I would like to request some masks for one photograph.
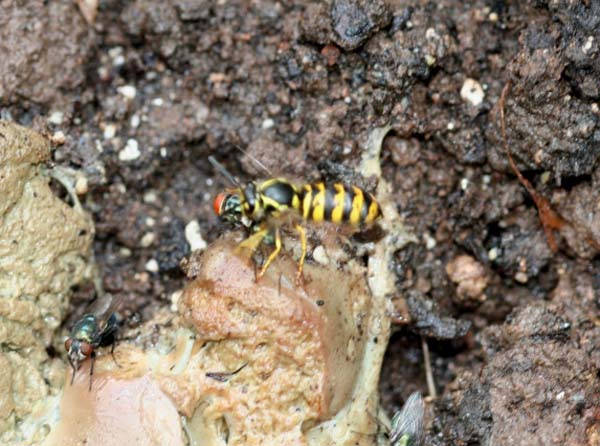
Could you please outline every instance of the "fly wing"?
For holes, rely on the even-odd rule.
[[[419,392],[414,392],[409,397],[400,411],[395,414],[392,420],[392,426],[390,434],[390,439],[391,445],[396,446],[405,445],[418,446],[421,441],[423,428],[424,408],[424,402]]]
[[[88,309],[87,313],[90,313],[94,315],[98,321],[104,321],[113,313],[117,311],[122,301],[122,298],[115,298],[112,294],[108,293],[103,293],[102,295],[98,295],[95,300],[92,301]]]

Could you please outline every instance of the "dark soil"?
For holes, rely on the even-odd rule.
[[[185,283],[178,261],[190,251],[184,228],[196,219],[206,241],[215,240],[221,228],[212,210],[212,197],[229,184],[207,164],[211,153],[243,180],[266,175],[251,159],[255,157],[275,174],[303,180],[322,178],[351,181],[372,189],[374,182],[355,173],[370,130],[391,122],[394,130],[384,143],[384,175],[393,185],[398,208],[421,241],[397,253],[398,298],[405,298],[414,320],[393,336],[381,382],[383,403],[394,411],[413,390],[426,391],[420,336],[426,336],[439,398],[428,409],[426,445],[600,445],[599,361],[600,249],[600,1],[387,1],[338,0],[310,3],[179,0],[100,1],[97,23],[88,27],[72,0],[0,0],[0,117],[67,137],[53,154],[55,163],[83,170],[90,183],[84,202],[96,221],[96,257],[103,270],[105,289],[124,298],[126,309],[144,319]],[[505,104],[508,146],[518,168],[567,223],[556,234],[558,251],[550,249],[533,200],[516,178],[502,146],[497,103],[505,83],[513,82]],[[464,254],[479,275],[468,285],[450,279],[446,266]],[[80,290],[81,298],[91,298],[90,290]]]

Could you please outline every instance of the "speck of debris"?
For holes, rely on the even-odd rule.
[[[147,248],[151,246],[154,242],[156,238],[156,237],[155,233],[151,232],[147,232],[149,233],[144,234],[141,239],[140,242],[140,246],[143,248]]]
[[[425,241],[426,249],[428,250],[432,250],[437,244],[436,240],[431,236],[427,233],[424,233],[423,236],[423,240]]]
[[[116,90],[127,99],[132,100],[136,97],[137,91],[136,87],[131,85],[127,85],[116,88],[118,89]]]
[[[64,117],[64,113],[59,111],[53,111],[48,118],[48,122],[55,125],[60,125],[63,123]]]
[[[138,128],[140,124],[140,118],[138,114],[134,114],[131,118],[130,123],[131,127],[134,129]]]
[[[273,119],[269,118],[268,118],[263,121],[261,126],[262,126],[263,129],[269,129],[273,127],[274,127],[275,123]]]
[[[479,106],[483,101],[485,94],[479,82],[471,78],[467,78],[464,82],[460,92],[460,97],[473,106]]]
[[[52,135],[51,140],[54,145],[62,145],[66,142],[66,138],[65,134],[61,131],[57,131]]]
[[[192,220],[186,225],[185,230],[185,237],[187,241],[190,246],[191,251],[202,250],[206,249],[207,245],[206,241],[203,238],[201,233],[200,226],[197,220]]]
[[[152,204],[157,202],[157,197],[158,199],[156,192],[152,190],[145,192],[143,196],[143,202],[147,204]]]
[[[145,270],[151,273],[158,273],[159,271],[159,267],[158,263],[156,259],[151,259],[147,261],[145,265]]]
[[[318,263],[322,265],[326,265],[329,264],[329,258],[324,247],[321,244],[314,249],[313,254],[313,259]]]
[[[112,124],[107,124],[104,128],[103,134],[103,138],[106,139],[111,139],[115,137],[116,133],[116,125]]]
[[[125,147],[119,152],[118,156],[120,161],[131,161],[139,158],[141,154],[138,143],[135,139],[128,139]]]
[[[86,177],[82,175],[81,175],[79,176],[78,176],[75,182],[75,191],[77,195],[83,195],[87,193],[88,191],[88,181]]]

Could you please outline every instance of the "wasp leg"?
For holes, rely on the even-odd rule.
[[[238,247],[240,249],[247,249],[254,253],[263,240],[268,234],[269,230],[268,228],[261,228],[255,233],[250,236],[239,244]]]
[[[280,231],[277,227],[274,234],[275,238],[275,248],[269,256],[267,260],[262,267],[257,277],[257,281],[264,275],[269,266],[279,253],[281,249],[281,240]]]
[[[90,358],[91,362],[90,369],[90,374],[89,387],[88,391],[91,391],[92,387],[92,381],[94,366],[96,356],[95,352],[92,352]]]
[[[299,283],[303,276],[303,268],[306,255],[307,251],[306,232],[304,228],[300,224],[295,224],[295,228],[299,235],[300,236],[301,248],[302,249],[301,256],[298,263],[298,269],[296,278],[296,282]]]

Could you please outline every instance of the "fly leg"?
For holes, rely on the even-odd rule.
[[[281,249],[282,241],[281,243],[280,229],[276,227],[274,234],[275,248],[269,256],[267,260],[262,267],[257,277],[256,281],[258,281],[265,273],[269,266],[279,253]]]
[[[111,346],[111,350],[110,352],[113,360],[118,367],[121,368],[121,365],[117,362],[115,357],[114,355],[114,351],[116,344],[116,342],[113,342]]]
[[[91,363],[90,368],[90,374],[89,387],[88,391],[91,391],[92,387],[92,381],[94,366],[96,355],[94,351],[93,350],[90,356]]]
[[[303,268],[307,251],[306,233],[305,228],[298,224],[295,224],[294,226],[300,237],[301,247],[301,256],[298,263],[298,269],[296,279],[296,284],[300,284],[303,276]]]

